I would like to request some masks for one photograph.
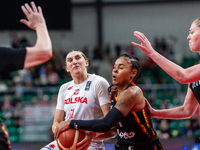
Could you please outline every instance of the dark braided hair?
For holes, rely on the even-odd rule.
[[[132,70],[135,69],[137,70],[137,74],[136,75],[133,79],[133,82],[137,84],[140,80],[141,76],[143,72],[143,69],[140,63],[139,64],[139,59],[135,56],[131,54],[125,53],[121,55],[120,55],[119,59],[120,57],[124,57],[127,62],[132,64]],[[113,84],[109,86],[108,91],[111,92],[111,91]]]

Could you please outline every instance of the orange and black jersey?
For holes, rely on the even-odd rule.
[[[138,145],[147,143],[153,141],[158,138],[157,137],[156,132],[153,128],[152,121],[147,105],[144,105],[146,106],[142,109],[138,111],[130,111],[127,116],[123,118],[123,120],[116,125],[118,134],[118,141],[126,145]],[[115,97],[115,96],[117,92],[117,88],[116,88],[112,90],[111,95],[111,104],[113,108],[118,100]],[[137,86],[132,82],[131,82],[126,89],[132,86]]]
[[[196,81],[189,84],[191,85],[189,85],[191,90],[192,90],[193,93],[198,102],[200,103],[200,80],[198,81]],[[200,62],[199,60],[198,63],[197,61],[195,65],[199,64]]]

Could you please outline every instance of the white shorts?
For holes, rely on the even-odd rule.
[[[103,142],[91,142],[91,144],[88,148],[87,150],[105,150],[105,146],[104,146]],[[58,147],[57,143],[58,142],[54,141],[50,143],[49,144],[42,148],[40,149],[43,150],[60,150]]]

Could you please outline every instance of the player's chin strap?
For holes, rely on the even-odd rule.
[[[71,147],[69,148],[64,147],[60,142],[58,137],[58,141],[57,141],[59,146],[64,150],[76,150],[76,146],[78,141],[79,135],[79,131],[77,130],[75,130],[75,134],[73,143]]]
[[[103,119],[89,120],[71,120],[70,124],[70,128],[86,130],[90,131],[99,132],[107,132],[120,121],[125,117],[123,115],[117,108],[113,107]]]

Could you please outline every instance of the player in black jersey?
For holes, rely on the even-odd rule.
[[[149,106],[151,112],[151,116],[153,117],[162,118],[177,119],[186,118],[190,118],[194,114],[198,107],[200,102],[200,73],[199,69],[200,69],[199,61],[193,66],[185,69],[172,62],[161,55],[152,48],[151,44],[145,36],[145,35],[135,30],[134,35],[140,40],[141,44],[138,44],[134,42],[132,42],[132,44],[138,47],[157,64],[167,73],[176,80],[182,84],[189,83],[187,93],[185,97],[184,103],[182,106],[171,109],[156,110],[152,109],[150,105]],[[189,46],[191,51],[200,54],[200,17],[193,21],[189,30],[189,34],[187,38],[189,42]]]
[[[139,81],[142,73],[142,68],[138,60],[135,56],[127,54],[122,54],[116,61],[112,73],[113,77],[111,82],[117,87],[112,90],[111,95],[111,102],[112,108],[107,115],[103,119],[87,121],[83,120],[78,120],[64,121],[60,123],[56,130],[55,135],[55,139],[57,139],[59,134],[63,131],[69,128],[73,128],[77,129],[88,130],[96,132],[105,132],[109,131],[112,127],[116,126],[117,130],[118,140],[115,146],[115,150],[163,150],[162,146],[157,137],[156,132],[153,128],[152,121],[145,99],[144,94],[142,89],[135,84]]]
[[[20,48],[19,49],[15,48],[16,49],[10,48],[0,47],[0,73],[17,70],[20,69],[24,69],[32,67],[40,64],[46,61],[51,58],[52,54],[52,48],[51,39],[50,39],[45,20],[43,16],[41,7],[36,7],[34,3],[35,2],[31,2],[32,9],[26,2],[26,4],[22,6],[22,10],[28,19],[26,21],[25,19],[19,20],[30,28],[36,31],[37,35],[37,40],[35,46],[32,47]],[[5,133],[5,128],[0,120],[0,150],[10,150],[10,147],[6,132]]]

